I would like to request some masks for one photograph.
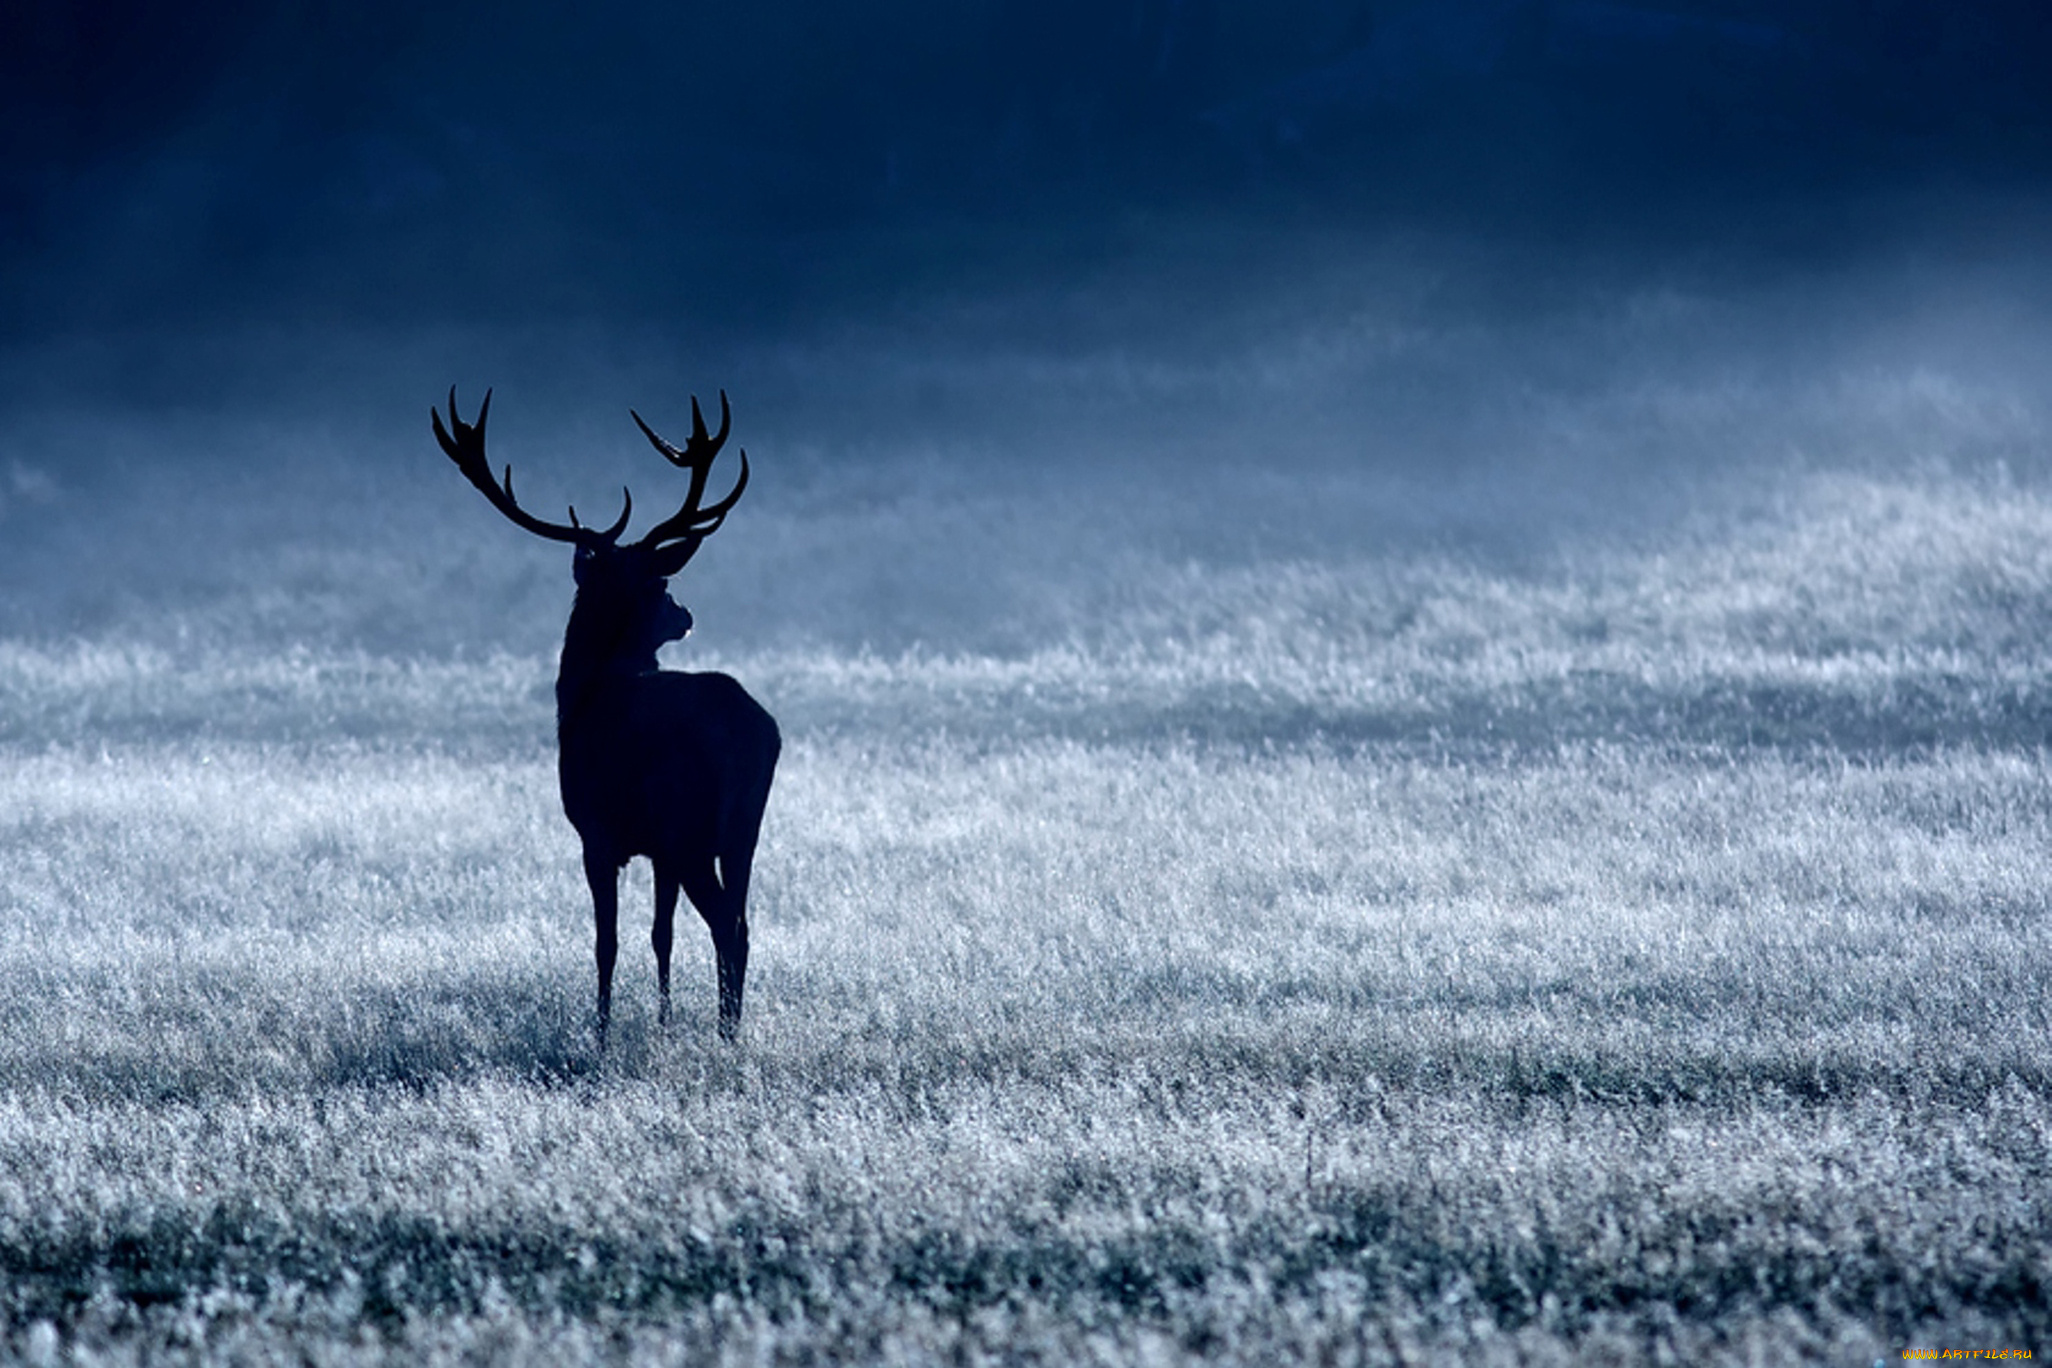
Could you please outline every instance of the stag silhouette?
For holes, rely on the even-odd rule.
[[[596,1032],[602,1049],[607,1037],[616,954],[619,871],[635,856],[647,856],[653,865],[655,896],[653,931],[661,1023],[669,1019],[670,960],[675,906],[680,887],[710,929],[717,958],[719,1033],[731,1041],[739,1027],[749,949],[746,904],[753,857],[781,743],[775,720],[727,674],[660,671],[657,650],[691,631],[693,616],[670,596],[667,582],[722,523],[748,485],[746,450],[732,491],[711,506],[701,506],[710,467],[728,437],[732,416],[722,390],[720,431],[710,435],[694,395],[691,437],[680,451],[629,411],[654,448],[691,475],[683,507],[632,544],[619,543],[632,510],[631,491],[615,524],[603,530],[584,527],[571,507],[569,526],[542,521],[518,507],[510,467],[496,480],[484,453],[489,390],[472,425],[460,419],[452,386],[448,428],[431,408],[434,436],[461,473],[511,522],[540,537],[572,544],[576,593],[567,625],[556,686],[561,797],[567,817],[580,836],[596,916]]]

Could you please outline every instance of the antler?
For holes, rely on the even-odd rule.
[[[717,434],[709,433],[697,398],[692,398],[692,434],[681,450],[657,434],[630,408],[631,416],[651,443],[673,464],[690,471],[691,477],[685,502],[679,511],[653,528],[633,546],[640,551],[665,551],[663,573],[672,574],[691,558],[702,540],[716,530],[741,496],[748,483],[749,469],[745,449],[740,451],[741,469],[730,493],[710,507],[700,507],[712,463],[730,434],[731,414],[725,390],[720,391],[721,421]]]
[[[459,470],[506,518],[528,531],[548,539],[587,545],[596,542],[615,543],[631,515],[631,493],[623,487],[624,507],[616,522],[607,530],[588,528],[579,523],[573,507],[569,509],[569,527],[540,520],[519,507],[514,497],[510,464],[506,467],[502,483],[494,477],[485,455],[484,439],[492,392],[488,388],[474,425],[463,421],[458,414],[454,385],[449,394],[449,420],[455,436],[443,424],[439,411],[431,407],[431,423],[439,444]]]

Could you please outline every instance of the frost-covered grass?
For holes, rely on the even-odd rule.
[[[2037,1342],[2050,1241],[2039,1198],[2051,1173],[2044,869],[2052,810],[2036,756],[1949,754],[1900,763],[1676,761],[1602,745],[1504,765],[1306,754],[1219,757],[1185,746],[858,744],[836,740],[794,746],[764,854],[752,1015],[739,1049],[713,1043],[709,952],[690,941],[683,1020],[667,1038],[653,1031],[646,956],[632,957],[615,1051],[598,1059],[581,1032],[589,984],[579,891],[543,760],[489,764],[410,755],[298,758],[252,749],[22,757],[10,766],[0,1229],[18,1349],[46,1323],[94,1344],[272,1352],[288,1341],[359,1353],[704,1354],[1004,1355],[1052,1360],[1157,1347],[1234,1360],[1454,1347],[1507,1357],[1876,1353],[1922,1341]]]
[[[613,1051],[591,1048],[588,906],[554,791],[546,657],[90,637],[0,641],[0,1358],[841,1362],[1873,1361],[1914,1347],[2051,1348],[2052,1224],[2052,792],[2042,745],[2051,708],[2052,499],[2002,476],[1798,475],[1660,540],[1520,559],[1350,546],[1209,564],[1129,548],[1113,581],[1049,569],[1044,587],[1069,630],[1024,648],[766,643],[719,657],[783,717],[789,742],[758,864],[751,999],[738,1046],[715,1041],[710,947],[686,930],[674,1027],[655,1029],[643,872],[631,877]]]

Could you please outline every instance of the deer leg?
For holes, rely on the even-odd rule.
[[[745,914],[738,910],[726,925],[725,934],[715,931],[715,946],[718,958],[719,1000],[719,1031],[722,1038],[731,1041],[735,1039],[739,1028],[749,949],[748,929]]]
[[[720,954],[721,978],[722,1034],[731,1040],[739,1026],[745,977],[749,954],[749,936],[746,905],[752,865],[753,841],[751,836],[747,848],[723,855],[719,866],[723,887],[731,913],[729,941]]]
[[[595,954],[598,980],[595,1027],[600,1049],[605,1048],[610,1020],[612,980],[617,955],[618,867],[608,859],[587,847],[584,858],[585,869],[593,900],[596,928]]]
[[[655,904],[651,941],[656,961],[659,995],[658,1020],[660,1025],[667,1026],[670,1018],[670,971],[674,916],[680,885],[673,871],[666,862],[655,866]]]
[[[738,888],[731,882],[723,886],[719,874],[727,874],[731,880],[734,872],[723,866],[717,874],[710,859],[701,866],[690,867],[683,880],[684,891],[711,931],[717,960],[719,999],[719,1033],[723,1039],[733,1041],[738,1031],[748,955],[748,935],[743,900],[746,876],[743,872]]]

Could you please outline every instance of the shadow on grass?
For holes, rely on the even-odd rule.
[[[628,992],[616,1008],[609,1048],[601,1053],[594,1037],[589,985],[578,975],[488,971],[322,978],[278,974],[252,966],[191,970],[143,984],[133,970],[106,968],[66,977],[44,972],[39,992],[15,995],[0,1048],[0,1089],[111,1102],[174,1106],[272,1092],[316,1092],[338,1088],[397,1089],[417,1094],[481,1079],[510,1079],[541,1088],[575,1086],[590,1080],[644,1075],[672,1048],[718,1049],[709,1010],[696,1014],[684,1003],[669,1027],[657,1027],[650,1003]]]

